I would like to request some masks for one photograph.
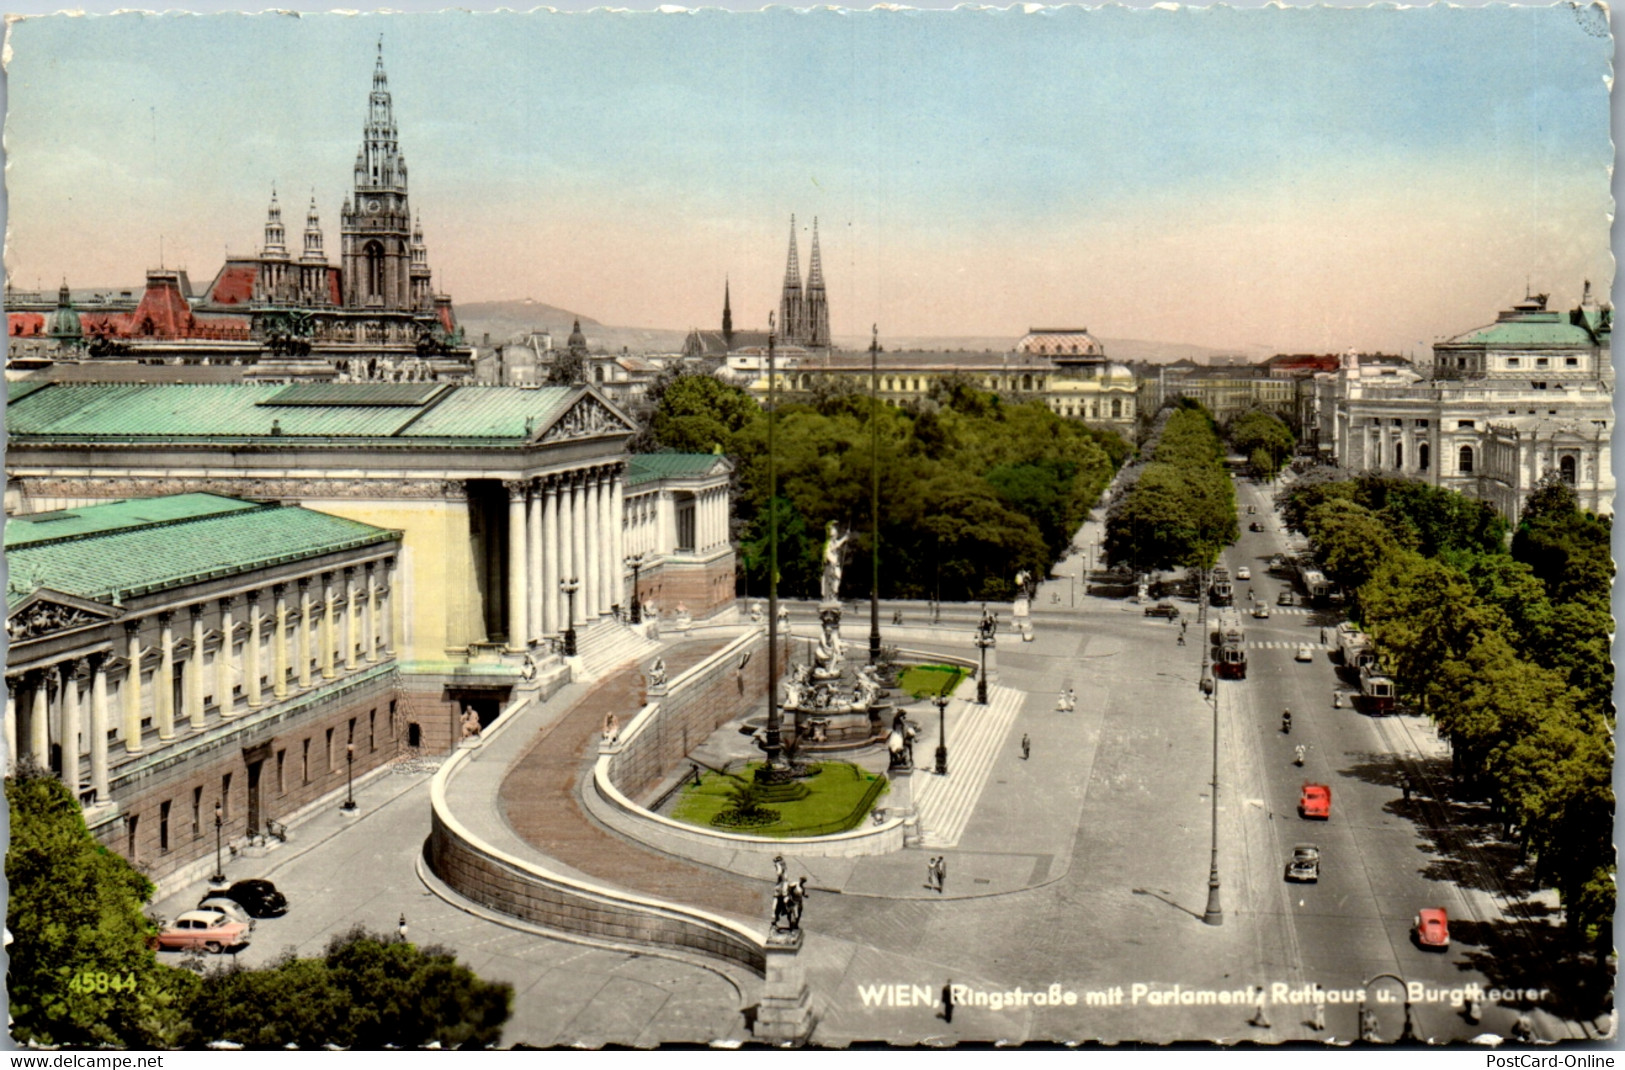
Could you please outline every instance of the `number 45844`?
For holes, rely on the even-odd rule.
[[[84,971],[71,976],[68,985],[69,992],[88,994],[103,994],[111,992],[134,992],[137,986],[136,975],[132,972],[124,975],[112,974],[100,971]]]

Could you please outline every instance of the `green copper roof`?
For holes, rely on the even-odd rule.
[[[199,493],[139,502],[123,501],[7,522],[8,609],[43,587],[93,600],[108,601],[348,549],[394,541],[401,533],[295,506],[256,505]],[[56,524],[64,524],[62,538],[44,535]],[[150,517],[143,523],[136,514],[144,508]]]
[[[651,453],[630,456],[624,483],[628,487],[669,477],[704,476],[720,463],[725,463],[725,458],[718,454],[690,453]]]
[[[134,528],[260,508],[256,503],[204,493],[193,493],[145,499],[124,500],[83,508],[31,514],[8,518],[4,528],[4,544],[7,551],[47,541],[93,534],[103,534]]]
[[[535,389],[427,384],[244,384],[236,383],[128,384],[56,382],[8,400],[7,433],[14,438],[40,438],[63,441],[194,441],[199,439],[268,443],[302,438],[406,444],[432,440],[521,445],[580,396],[579,388],[556,387]]]
[[[1452,338],[1445,344],[1459,346],[1490,345],[1516,347],[1571,347],[1588,348],[1595,344],[1587,330],[1557,313],[1540,313],[1514,319],[1502,320]]]
[[[21,381],[17,382],[7,382],[6,387],[6,399],[8,403],[23,398],[49,384],[44,381]]]

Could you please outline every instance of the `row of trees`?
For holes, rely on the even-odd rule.
[[[869,594],[872,541],[871,481],[879,459],[880,594],[885,597],[960,600],[1008,598],[1018,571],[1046,576],[1131,448],[1116,434],[1060,418],[1040,403],[1009,404],[960,376],[937,382],[927,399],[900,407],[873,405],[864,391],[832,385],[794,401],[781,401],[774,435],[778,490],[771,506],[777,518],[780,592],[793,596],[817,596],[827,523],[854,531],[842,588],[847,598]],[[646,433],[634,446],[643,449],[725,453],[736,460],[736,519],[741,571],[747,593],[765,593],[768,581],[770,481],[767,414],[742,390],[709,376],[686,374],[657,382]]]
[[[24,769],[5,780],[11,841],[5,864],[9,887],[6,923],[12,934],[8,988],[13,1036],[18,1042],[51,1045],[150,1048],[196,1047],[215,1040],[231,1040],[249,1046],[318,1048],[325,1044],[375,1049],[387,1044],[410,1048],[438,1040],[443,1047],[495,1044],[511,1011],[511,985],[482,981],[444,949],[417,946],[357,929],[331,941],[324,958],[298,959],[289,954],[267,970],[229,967],[209,973],[162,964],[150,944],[158,929],[143,912],[154,891],[152,882],[90,836],[77,801],[58,778],[36,769]]]
[[[1329,574],[1355,594],[1355,611],[1407,698],[1432,717],[1450,737],[1457,774],[1491,799],[1535,856],[1538,878],[1559,891],[1574,937],[1601,948],[1609,943],[1615,893],[1612,794],[1613,672],[1610,656],[1610,522],[1579,510],[1572,490],[1554,475],[1532,493],[1507,550],[1507,523],[1486,504],[1443,489],[1409,481],[1373,477],[1312,479],[1282,496],[1288,522],[1312,537]]]
[[[1230,426],[1228,436],[1233,451],[1246,458],[1255,477],[1264,480],[1273,480],[1282,467],[1292,456],[1296,446],[1296,438],[1284,422],[1272,414],[1259,410],[1255,410],[1238,417]]]
[[[1106,556],[1114,564],[1128,564],[1137,571],[1186,567],[1211,568],[1224,548],[1238,537],[1234,487],[1224,465],[1224,448],[1210,415],[1197,403],[1183,399],[1178,407],[1160,414],[1144,452],[1151,459],[1130,472],[1108,508],[1105,543]]]

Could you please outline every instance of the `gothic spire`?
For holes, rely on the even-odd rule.
[[[405,167],[400,155],[390,93],[382,53],[382,42],[380,38],[362,145],[356,164],[356,186],[358,190],[389,190],[405,194],[406,178]]]
[[[780,308],[780,332],[783,342],[788,345],[801,344],[805,328],[805,311],[795,231],[795,218],[792,214],[788,257]]]
[[[821,266],[821,257],[817,221],[815,216],[813,230],[809,268],[803,314],[803,344],[812,347],[827,347],[831,344],[826,292]]]
[[[281,218],[281,212],[274,184],[264,232],[265,239],[263,253],[267,256],[286,256],[285,233]]]
[[[731,341],[733,334],[733,328],[731,312],[729,279],[725,275],[725,295],[721,326],[725,346],[731,349]]]
[[[817,218],[815,217],[813,228],[809,267],[807,279],[807,288],[809,292],[815,288],[822,290],[824,285],[821,268]]]
[[[790,224],[790,234],[787,264],[784,282],[784,291],[786,295],[794,291],[798,296],[801,291],[801,281],[795,227],[795,218],[792,213]]]

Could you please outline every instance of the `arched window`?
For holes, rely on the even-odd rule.
[[[1576,483],[1576,458],[1572,455],[1565,455],[1560,458],[1559,465],[1559,474],[1563,482],[1572,486]]]
[[[887,377],[885,380],[885,389],[889,391],[894,390],[894,381],[892,377]]]
[[[1417,454],[1418,469],[1425,472],[1429,470],[1430,456],[1430,447],[1428,443],[1418,443]]]
[[[1122,403],[1121,399],[1113,399],[1111,403],[1111,416],[1115,419],[1120,418],[1122,414]]]
[[[594,378],[596,383],[601,384],[604,382],[604,370],[601,364],[594,368]]]
[[[1402,470],[1404,466],[1404,444],[1400,441],[1395,441],[1393,451],[1393,464],[1396,469]]]
[[[1030,374],[1024,374],[1021,381],[1023,391],[1024,390],[1032,390],[1032,378]]]
[[[367,284],[366,297],[382,297],[384,287],[384,253],[381,245],[375,241],[367,244],[362,251],[366,261],[365,274]]]
[[[1469,474],[1473,473],[1474,457],[1473,447],[1465,445],[1460,448],[1459,454],[1458,469],[1461,474]]]

